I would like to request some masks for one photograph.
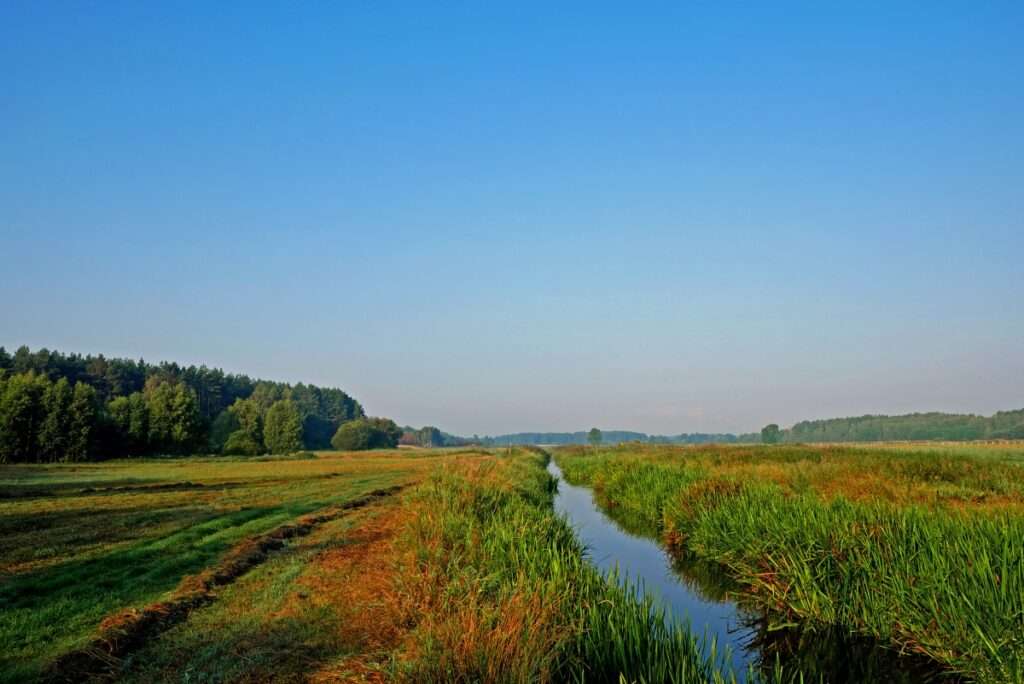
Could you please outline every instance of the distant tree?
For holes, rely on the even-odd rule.
[[[284,454],[298,451],[303,448],[302,433],[302,418],[295,402],[289,399],[275,401],[267,411],[264,421],[264,442],[269,452],[273,454]]]
[[[602,431],[595,427],[591,428],[588,434],[588,443],[592,446],[597,446],[601,444],[603,439]]]
[[[218,453],[223,452],[228,439],[232,433],[240,429],[240,424],[235,414],[229,410],[225,410],[218,414],[212,423],[209,432],[209,436],[208,447],[211,452]]]
[[[780,442],[780,429],[778,425],[773,423],[765,426],[761,431],[761,442],[767,444],[774,444]]]
[[[342,424],[337,430],[331,440],[331,445],[336,449],[342,451],[350,451],[365,450],[370,448],[373,430],[368,420],[364,419],[357,419]]]
[[[199,447],[203,438],[203,430],[196,392],[183,383],[178,383],[175,387],[171,405],[172,417],[172,438],[173,450],[177,453],[189,453]]]
[[[425,426],[418,431],[417,442],[419,446],[428,447],[439,447],[444,445],[444,436],[438,428],[430,426]]]
[[[67,448],[64,460],[75,462],[86,460],[90,455],[93,445],[94,435],[97,427],[98,409],[98,396],[96,390],[91,386],[83,382],[76,382],[69,411]]]
[[[257,383],[249,399],[260,406],[262,414],[266,412],[272,404],[279,400],[291,398],[291,390],[285,385],[279,383],[267,382],[263,381]]]
[[[6,377],[13,365],[13,360],[10,354],[6,351],[4,347],[0,345],[0,378]]]
[[[6,378],[3,384],[3,392],[0,398],[0,463],[7,463],[33,460],[37,445],[37,434],[44,415],[43,399],[49,382],[45,377],[30,371]]]
[[[61,378],[48,386],[43,397],[43,416],[37,439],[39,458],[44,461],[55,462],[64,458],[68,449],[70,433],[70,408],[72,403],[73,389],[66,378]]]
[[[168,381],[152,377],[145,383],[144,396],[148,413],[148,430],[147,441],[151,448],[158,451],[169,452],[173,451],[173,436],[174,420],[173,405],[175,393],[172,384]]]
[[[243,430],[237,430],[228,437],[223,448],[223,453],[230,455],[258,455],[264,452],[261,445],[255,442],[249,434]]]
[[[263,409],[257,401],[252,399],[237,399],[229,409],[237,419],[241,430],[249,436],[251,440],[262,447],[263,443]]]
[[[183,383],[164,380],[154,376],[147,381],[144,393],[145,401],[148,412],[148,441],[152,449],[168,453],[189,453],[201,443],[202,433],[201,419],[195,393]]]
[[[144,396],[142,392],[133,392],[128,398],[129,419],[127,433],[127,443],[132,454],[139,454],[146,453],[149,448],[149,409]]]
[[[403,434],[401,429],[394,421],[384,418],[361,418],[344,423],[339,427],[331,441],[332,446],[336,449],[346,451],[372,449],[395,448]]]
[[[106,410],[107,422],[113,433],[106,441],[104,446],[112,453],[121,456],[133,454],[128,444],[128,431],[130,423],[130,404],[128,396],[118,396],[107,402]]]
[[[395,448],[402,434],[401,428],[391,419],[375,417],[366,419],[371,428],[370,448],[376,449],[383,448]]]

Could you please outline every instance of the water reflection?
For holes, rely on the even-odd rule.
[[[658,533],[637,520],[621,516],[610,517],[597,507],[591,489],[567,484],[559,467],[551,460],[547,471],[559,480],[554,505],[557,512],[565,516],[575,528],[593,563],[604,573],[618,566],[621,575],[643,584],[642,588],[665,605],[672,619],[689,622],[694,633],[716,640],[718,654],[740,675],[749,667],[771,669],[778,659],[787,670],[803,672],[807,682],[820,681],[839,684],[882,681],[903,684],[934,681],[940,677],[931,661],[903,656],[871,639],[851,636],[839,630],[769,629],[769,622],[763,613],[741,605],[739,588],[716,564],[694,559],[675,559],[656,541]],[[952,681],[947,674],[942,681]]]

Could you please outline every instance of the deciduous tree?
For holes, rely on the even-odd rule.
[[[34,460],[37,443],[37,432],[44,416],[43,399],[48,383],[47,379],[32,371],[22,374],[17,374],[5,380],[2,395],[0,399],[0,463]]]
[[[72,461],[84,461],[89,457],[93,444],[93,440],[97,424],[97,392],[93,387],[83,382],[76,382],[69,411],[67,449],[63,460]]]
[[[269,452],[273,454],[283,454],[301,450],[303,446],[302,435],[302,419],[297,406],[294,401],[286,399],[275,402],[267,411],[264,421],[264,442]]]
[[[68,449],[70,433],[70,411],[73,395],[73,390],[66,378],[61,378],[54,383],[48,386],[43,396],[43,418],[38,434],[38,453],[41,460],[52,462],[59,461],[65,457]]]
[[[761,438],[763,443],[768,444],[774,444],[779,442],[780,438],[780,429],[778,425],[773,423],[765,426],[761,431]]]

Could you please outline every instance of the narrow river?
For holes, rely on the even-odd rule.
[[[661,601],[673,619],[688,620],[694,633],[715,638],[719,655],[727,646],[731,652],[731,663],[738,674],[746,671],[748,663],[753,664],[757,659],[757,651],[748,646],[756,635],[756,629],[746,626],[755,616],[744,611],[732,601],[716,600],[702,594],[695,585],[696,580],[681,575],[669,554],[654,540],[629,533],[599,509],[589,488],[571,485],[564,480],[560,468],[551,459],[547,471],[559,480],[554,504],[556,510],[570,521],[587,550],[591,561],[604,573],[617,566],[621,574],[634,581],[641,581],[647,592]]]
[[[940,675],[930,663],[904,657],[870,639],[849,636],[828,630],[809,633],[792,630],[767,632],[762,614],[745,608],[729,597],[737,595],[728,579],[706,566],[682,566],[653,538],[629,531],[598,508],[591,489],[568,484],[553,459],[546,470],[559,481],[554,504],[555,510],[566,517],[587,549],[588,558],[602,571],[617,569],[632,582],[641,582],[644,590],[662,603],[671,619],[689,623],[693,633],[715,639],[719,658],[732,666],[742,682],[749,667],[770,666],[778,658],[785,668],[799,670],[812,681],[843,683],[881,681],[908,684],[933,681]]]

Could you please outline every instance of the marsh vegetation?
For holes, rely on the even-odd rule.
[[[656,530],[664,545],[678,556],[716,563],[742,587],[742,600],[765,612],[772,628],[798,626],[804,630],[835,630],[878,640],[901,652],[927,657],[951,673],[991,682],[1018,681],[1024,677],[1024,484],[1020,478],[1024,450],[1019,444],[999,443],[989,445],[852,447],[818,446],[656,448],[626,445],[607,449],[563,449],[556,457],[569,482],[591,486],[602,506]]]

